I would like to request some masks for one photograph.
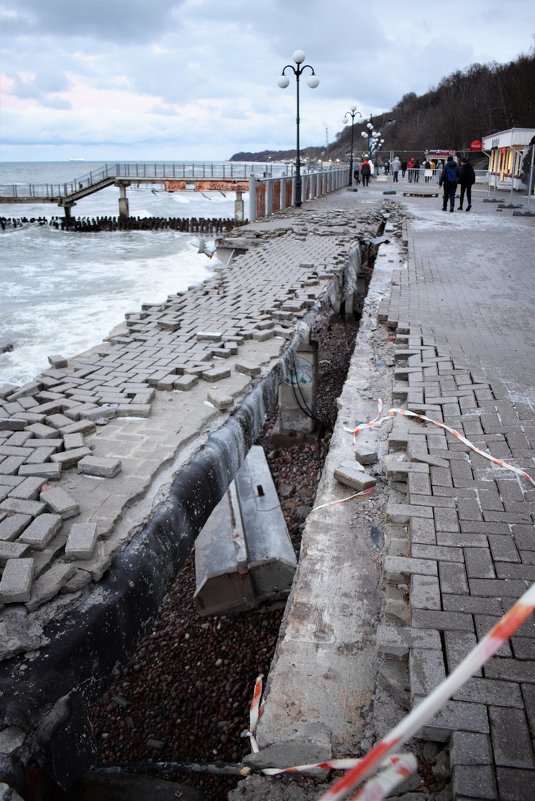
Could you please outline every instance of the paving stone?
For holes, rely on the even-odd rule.
[[[485,704],[488,706],[503,706],[513,708],[523,709],[524,704],[519,685],[513,682],[474,677],[467,682],[454,694],[454,700],[462,700]]]
[[[441,610],[441,601],[440,588],[438,580],[435,576],[413,574],[411,578],[410,602],[412,608],[422,608],[436,610]]]
[[[467,614],[441,611],[418,609],[412,611],[412,625],[418,627],[429,628],[433,628],[441,630],[453,630],[463,632],[473,632],[474,627],[473,623],[472,616]]]
[[[78,464],[78,471],[83,474],[107,478],[115,477],[122,470],[122,465],[119,459],[91,456],[85,456]]]
[[[0,503],[0,511],[5,511],[11,513],[17,513],[29,515],[33,517],[42,513],[45,509],[45,505],[38,501],[15,499],[17,498],[7,498]]]
[[[207,400],[217,408],[220,410],[231,409],[234,405],[234,400],[232,396],[226,393],[219,391],[215,390],[207,393]]]
[[[81,420],[76,422],[69,422],[71,424],[62,426],[60,432],[64,437],[66,434],[75,433],[79,433],[83,434],[88,435],[96,431],[96,425],[93,421],[89,420]]]
[[[62,465],[49,462],[43,462],[45,463],[40,463],[21,465],[19,469],[19,476],[35,476],[44,478],[46,480],[60,480],[62,471],[61,466]]]
[[[436,544],[436,538],[434,520],[421,518],[411,517],[409,523],[409,535],[411,543],[430,544]]]
[[[34,437],[38,439],[47,439],[56,438],[58,433],[56,428],[39,423],[35,423],[26,427],[26,431],[31,432]]]
[[[261,367],[253,363],[241,360],[237,360],[234,365],[235,371],[241,373],[248,375],[252,377],[258,377],[261,373]]]
[[[19,542],[27,544],[36,550],[43,551],[59,530],[62,524],[62,520],[61,516],[56,514],[44,513],[35,518],[23,532],[19,538]]]
[[[501,801],[526,801],[532,797],[535,778],[535,774],[532,770],[508,768],[500,767],[496,769],[497,782]]]
[[[488,735],[468,732],[464,731],[454,731],[450,743],[451,749],[450,753],[452,765],[491,765],[493,761],[490,738]]]
[[[15,539],[32,520],[32,516],[21,514],[15,514],[8,516],[0,521],[0,541],[11,541]]]
[[[339,465],[334,471],[334,476],[338,482],[359,492],[376,486],[376,482],[375,478],[359,468],[354,460],[350,461],[348,460]]]
[[[25,543],[0,540],[0,565],[5,564],[8,560],[21,558],[27,554],[30,548]]]
[[[409,576],[413,574],[420,574],[426,576],[437,576],[437,563],[432,560],[420,559],[408,557],[385,556],[383,560],[384,569],[387,580],[397,582],[403,581]],[[429,628],[435,628],[432,624]]]
[[[21,431],[25,430],[27,424],[26,420],[21,418],[11,417],[5,417],[0,415],[0,430],[9,431]]]
[[[434,741],[444,742],[448,740],[453,732],[459,730],[485,734],[489,734],[489,726],[487,716],[487,709],[484,705],[457,701],[449,701],[433,718],[420,729],[421,736]],[[416,706],[421,699],[415,697],[413,705]]]
[[[409,664],[410,686],[411,698],[428,695],[433,689],[445,679],[446,675],[442,652],[438,650],[420,649],[416,647],[412,647],[409,656]]]
[[[31,476],[26,478],[19,484],[10,490],[9,497],[27,500],[35,500],[39,497],[39,492],[46,480],[45,478]]]
[[[418,629],[407,626],[393,626],[386,624],[379,624],[377,631],[377,642],[379,652],[388,655],[403,657],[409,653],[410,648],[417,647],[421,649],[436,650],[442,649],[439,631],[428,629]]]
[[[65,557],[68,559],[91,559],[93,555],[98,536],[96,523],[88,522],[86,523],[74,523],[71,527],[65,548]]]
[[[427,507],[413,507],[408,504],[402,504],[389,501],[387,503],[386,511],[387,521],[394,523],[408,523],[413,517],[433,519],[433,510]]]
[[[534,768],[535,764],[529,731],[523,710],[501,707],[490,706],[489,711],[492,744],[496,764],[505,767],[528,768]]]
[[[482,799],[485,801],[493,801],[498,798],[493,768],[488,765],[455,765],[452,774],[452,790],[456,799],[460,799],[464,797],[474,799]]]
[[[63,437],[64,443],[64,447],[65,451],[80,448],[85,446],[83,435],[80,433],[75,433],[73,434],[67,434]]]
[[[45,503],[51,509],[53,513],[59,514],[64,520],[79,514],[80,510],[78,502],[71,497],[67,492],[60,487],[51,487],[49,488],[44,488],[40,495],[40,500]]]
[[[6,562],[0,583],[0,602],[7,603],[25,602],[30,598],[34,569],[34,561],[30,558],[18,558],[16,559],[10,559]]]
[[[204,380],[211,382],[216,382],[231,376],[231,372],[230,368],[216,367],[211,369],[205,370],[201,373]]]
[[[66,368],[68,365],[68,360],[60,354],[54,354],[47,357],[50,364],[54,369]]]
[[[75,466],[84,458],[91,455],[91,451],[88,447],[84,447],[53,454],[50,459],[55,463],[61,466],[62,470],[66,470]]]
[[[490,549],[486,548],[470,548],[464,548],[464,555],[466,570],[468,578],[476,578],[491,579],[495,578],[494,564],[491,556]]]

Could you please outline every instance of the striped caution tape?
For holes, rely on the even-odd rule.
[[[417,768],[417,761],[415,756],[409,753],[406,753],[391,757],[391,763],[375,776],[371,778],[361,790],[357,794],[353,796],[354,801],[380,801],[391,794],[393,790],[415,772]]]
[[[378,427],[396,415],[411,417],[433,424],[435,426],[447,431],[457,438],[473,451],[477,453],[496,465],[511,471],[527,480],[535,486],[535,479],[524,470],[508,463],[501,459],[494,457],[489,453],[480,449],[466,438],[463,434],[441,422],[403,408],[391,408],[382,416],[383,403],[379,398],[378,403],[379,410],[376,417],[367,423],[360,423],[353,429],[343,428],[348,432],[353,434],[354,442],[356,442],[356,438],[359,433],[367,429]]]
[[[448,677],[444,680],[387,735],[382,739],[352,768],[319,797],[318,801],[339,801],[345,798],[384,761],[386,757],[396,751],[441,709],[441,708],[496,652],[518,629],[535,609],[535,585],[534,583],[463,660]],[[374,796],[376,801],[380,801],[384,796]]]

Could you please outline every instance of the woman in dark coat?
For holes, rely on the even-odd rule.
[[[460,181],[460,204],[457,210],[462,210],[465,193],[466,191],[467,204],[466,211],[468,212],[471,208],[471,190],[472,186],[475,182],[475,174],[472,166],[466,158],[461,158]]]

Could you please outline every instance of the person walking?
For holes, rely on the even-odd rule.
[[[399,171],[401,167],[401,162],[398,156],[397,156],[393,159],[392,164],[393,183],[394,182],[398,182],[398,179]]]
[[[475,181],[475,173],[473,168],[466,157],[460,159],[461,164],[460,173],[460,204],[457,210],[462,210],[465,193],[466,193],[467,204],[466,211],[470,211],[471,207],[471,189]]]
[[[459,168],[451,155],[448,157],[441,174],[439,181],[439,186],[443,186],[443,205],[442,210],[447,211],[448,199],[450,206],[450,212],[454,212],[455,195],[459,178]]]
[[[412,156],[407,163],[408,179],[410,184],[411,183],[413,182],[413,178],[414,172],[413,174],[414,164],[414,159]]]
[[[402,176],[404,179],[407,168],[407,162],[406,160],[402,160],[401,164]]]
[[[362,179],[362,183],[363,187],[367,187],[369,185],[369,181],[371,170],[369,161],[365,158],[362,162],[360,166],[360,174]]]
[[[355,182],[358,186],[360,183],[360,177],[359,166],[358,162],[355,162],[353,166],[353,174]]]
[[[417,183],[419,182],[420,172],[420,163],[419,159],[415,159],[413,164],[413,168],[414,172],[413,171],[414,182]]]

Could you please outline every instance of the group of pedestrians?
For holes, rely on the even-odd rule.
[[[449,201],[449,212],[454,212],[457,187],[460,183],[460,204],[457,210],[463,210],[463,206],[465,195],[467,201],[466,212],[470,211],[471,207],[471,191],[472,187],[475,182],[475,175],[473,167],[466,158],[460,158],[460,168],[451,155],[447,159],[439,179],[439,186],[443,187],[443,203],[442,210],[446,212]]]

